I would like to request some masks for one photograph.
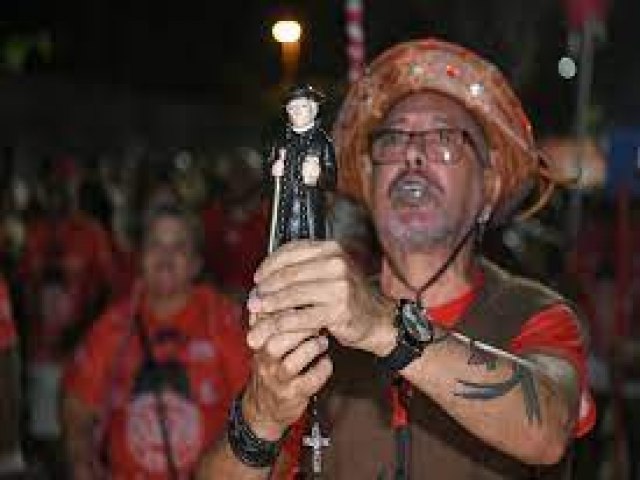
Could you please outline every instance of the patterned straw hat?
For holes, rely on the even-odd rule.
[[[549,178],[534,141],[531,125],[520,103],[502,74],[496,67],[463,47],[437,39],[425,39],[401,43],[385,51],[372,62],[363,76],[349,88],[333,126],[333,136],[339,164],[339,189],[350,197],[367,202],[368,194],[364,176],[370,169],[366,159],[369,133],[376,127],[390,108],[405,95],[422,91],[433,91],[448,95],[462,104],[483,127],[490,148],[497,153],[493,167],[501,177],[501,187],[491,222],[495,225],[506,221],[535,185]],[[546,188],[538,203],[527,213],[531,213],[542,207],[552,192],[552,188]]]

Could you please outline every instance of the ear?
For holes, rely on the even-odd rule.
[[[501,190],[501,178],[498,171],[496,170],[495,165],[497,165],[497,152],[491,150],[489,155],[490,159],[489,166],[483,169],[483,182],[485,205],[485,209],[487,209],[487,218],[490,217],[500,196]]]

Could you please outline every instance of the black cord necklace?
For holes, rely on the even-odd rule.
[[[153,383],[153,391],[157,418],[158,420],[167,468],[168,477],[172,480],[179,480],[179,469],[172,449],[169,425],[169,421],[167,407],[162,394],[162,386],[157,381]],[[135,326],[145,355],[150,362],[155,374],[158,367],[153,350],[152,344],[140,314],[136,313],[134,317]]]
[[[458,241],[445,260],[439,268],[418,288],[413,287],[397,264],[393,256],[389,255],[388,251],[383,249],[386,258],[394,276],[400,280],[406,288],[413,292],[415,302],[421,306],[422,304],[421,298],[424,292],[434,284],[444,273],[458,256],[464,246],[477,228],[478,222],[482,212],[481,208],[474,217],[472,223],[465,233]],[[395,480],[409,480],[409,456],[411,441],[410,431],[408,422],[394,426],[396,462],[394,477]],[[406,411],[408,404],[408,398],[410,394],[407,388],[404,388],[404,382],[401,377],[397,377],[391,386],[397,390],[398,402]]]

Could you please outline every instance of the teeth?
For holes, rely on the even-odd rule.
[[[429,187],[423,179],[407,179],[396,186],[392,195],[397,200],[413,203],[423,200],[430,195]]]
[[[406,194],[413,198],[417,199],[423,196],[426,190],[422,183],[414,182],[408,182],[401,186],[401,190]]]

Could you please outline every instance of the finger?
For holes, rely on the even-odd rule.
[[[329,280],[321,280],[291,284],[277,291],[267,293],[263,293],[258,297],[251,298],[247,303],[247,307],[251,313],[260,313],[265,314],[279,312],[290,309],[308,306],[309,305],[322,305],[330,303],[334,303],[337,299],[342,298],[344,293],[348,290],[349,286],[346,279],[333,279]]]
[[[328,356],[324,356],[303,375],[300,376],[293,380],[292,388],[298,391],[300,395],[307,398],[317,393],[327,381],[330,377],[333,371],[333,365]]]
[[[258,315],[251,313],[250,312],[248,319],[249,327],[251,327],[255,326],[259,319]]]
[[[305,330],[303,331],[289,332],[271,336],[265,343],[264,349],[270,358],[274,359],[280,359],[299,345],[305,340],[311,337],[315,337],[318,333],[317,330]]]
[[[285,266],[305,261],[312,258],[335,254],[342,252],[338,242],[332,241],[302,240],[294,240],[283,245],[265,259],[254,274],[254,279],[258,284],[262,279]]]
[[[327,313],[325,309],[318,307],[306,307],[306,308],[288,311],[283,311],[277,314],[269,315],[263,315],[257,324],[248,332],[247,339],[247,343],[249,347],[255,350],[261,349],[271,337],[277,336],[285,333],[300,332],[307,332],[311,330],[318,330],[326,324]]]
[[[317,257],[282,267],[278,270],[262,278],[256,288],[256,294],[251,297],[259,299],[262,294],[278,291],[291,284],[333,279],[345,277],[348,272],[349,268],[345,257],[336,255],[325,257]]]
[[[313,337],[303,342],[283,359],[278,370],[278,379],[282,382],[288,382],[299,374],[319,356],[327,350],[329,344],[327,336],[320,336],[318,337]]]

